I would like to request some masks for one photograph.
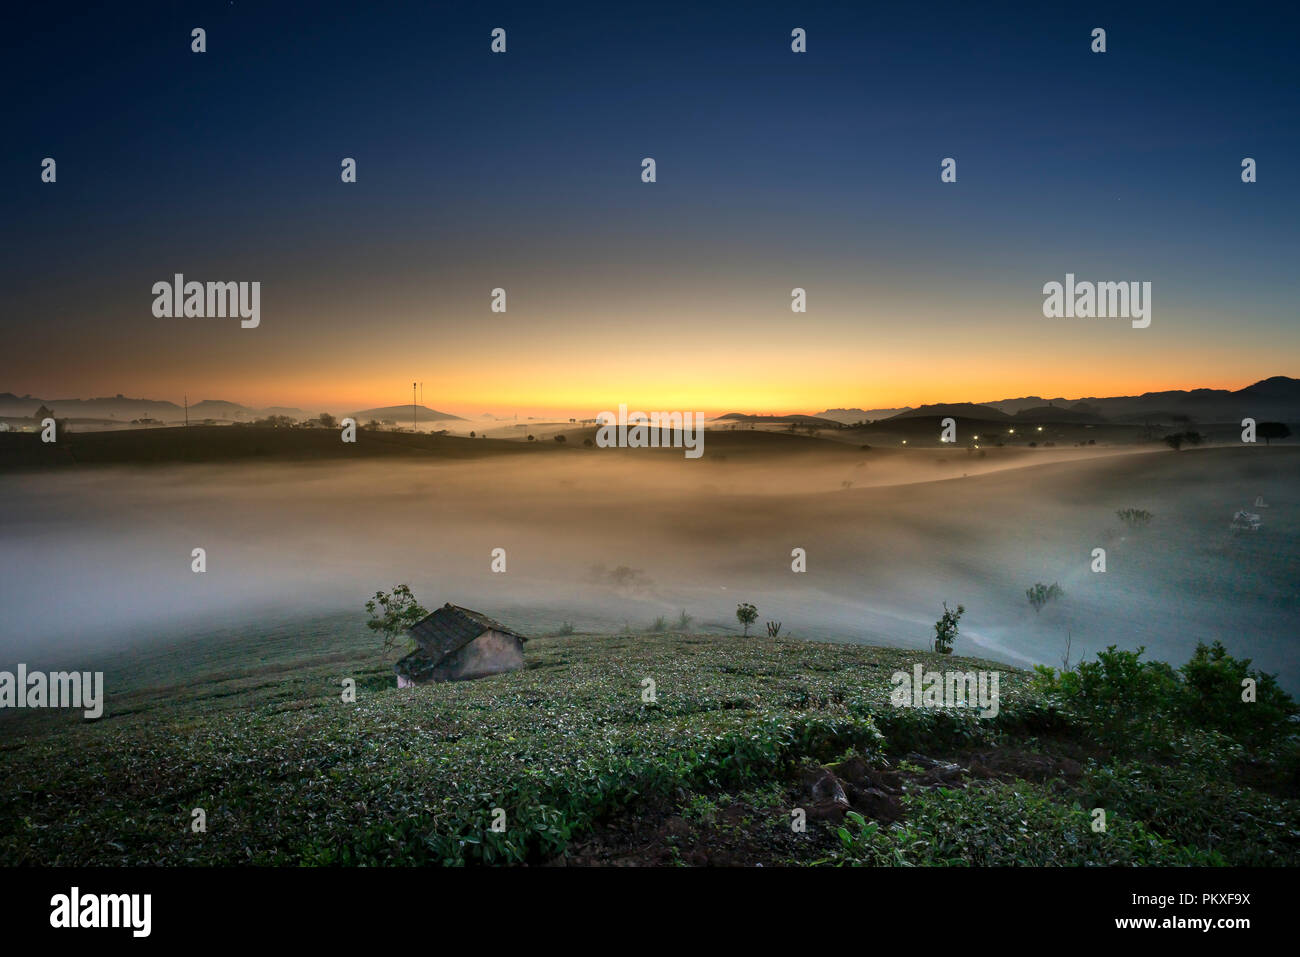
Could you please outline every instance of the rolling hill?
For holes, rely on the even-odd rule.
[[[404,422],[413,418],[413,408],[418,412],[419,421],[465,421],[464,418],[429,408],[423,405],[415,406],[409,404],[374,408],[348,413],[348,415],[360,421],[369,421],[370,419],[391,420],[398,422]]]

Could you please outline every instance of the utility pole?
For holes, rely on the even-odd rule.
[[[414,381],[412,385],[413,389],[413,431],[418,431],[418,413],[416,403],[416,384]]]
[[[183,395],[183,399],[185,408],[185,425],[188,429],[188,406],[187,395]]]

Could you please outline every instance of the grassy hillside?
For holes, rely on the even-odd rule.
[[[163,464],[237,462],[315,462],[324,460],[405,459],[417,460],[433,456],[448,460],[474,458],[502,451],[519,451],[520,443],[501,440],[411,433],[379,432],[359,429],[357,443],[343,443],[338,430],[277,428],[246,426],[195,426],[147,428],[108,432],[71,432],[56,443],[43,444],[38,433],[0,433],[0,470],[60,468],[102,465],[145,466]],[[554,450],[555,444],[533,444],[532,449]]]
[[[1118,713],[1102,716],[1034,686],[1033,676],[990,663],[899,650],[766,639],[686,635],[550,637],[529,642],[525,671],[478,681],[396,690],[390,671],[360,633],[322,641],[282,634],[265,642],[210,648],[188,666],[182,657],[111,698],[100,722],[15,714],[4,725],[0,795],[0,855],[11,864],[423,864],[430,863],[871,864],[1300,863],[1300,802],[1296,801],[1295,738],[1262,746],[1171,719],[1158,740],[1114,725]],[[890,675],[919,661],[932,668],[1001,670],[1000,714],[987,720],[968,710],[899,708],[889,704]],[[191,832],[192,809],[206,810],[207,833]],[[356,680],[356,704],[341,701],[343,679]],[[1106,831],[1090,828],[1095,806],[1107,810]],[[808,815],[805,833],[790,827],[796,807]],[[505,832],[490,830],[496,808],[504,811]],[[646,678],[654,680],[655,702],[642,701]],[[848,806],[827,797],[838,785]],[[1132,728],[1153,724],[1148,712]]]

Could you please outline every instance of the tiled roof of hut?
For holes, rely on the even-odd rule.
[[[489,629],[526,641],[527,637],[478,612],[448,603],[407,629],[428,659],[435,663],[459,649]]]

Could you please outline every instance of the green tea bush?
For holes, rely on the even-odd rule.
[[[1183,847],[1150,831],[1141,821],[1109,812],[1105,831],[1093,831],[1091,814],[1077,804],[1069,806],[1054,802],[1042,788],[1022,782],[976,785],[960,791],[946,788],[924,791],[904,799],[907,822],[884,828],[852,811],[838,832],[841,847],[835,863],[855,865],[952,866],[1208,865],[1225,863],[1217,853]]]
[[[1109,816],[1116,814],[1142,821],[1150,831],[1186,847],[1221,856],[1229,864],[1237,866],[1276,865],[1294,861],[1300,852],[1300,802],[1234,786],[1221,775],[1187,767],[1134,762],[1120,762],[1110,765],[1090,767],[1082,786],[1089,805],[1105,808]]]
[[[1113,645],[1098,653],[1096,662],[1082,661],[1073,671],[1061,672],[1046,666],[1035,666],[1036,689],[1059,701],[1097,732],[1102,743],[1124,751],[1145,750],[1170,753],[1183,730],[1217,730],[1238,742],[1251,745],[1271,742],[1296,732],[1292,718],[1297,704],[1278,686],[1274,677],[1250,669],[1250,659],[1234,660],[1219,641],[1210,646],[1199,643],[1190,661],[1176,671],[1166,663],[1140,660],[1145,648],[1122,652]],[[1256,701],[1243,701],[1243,679],[1254,681]]]

